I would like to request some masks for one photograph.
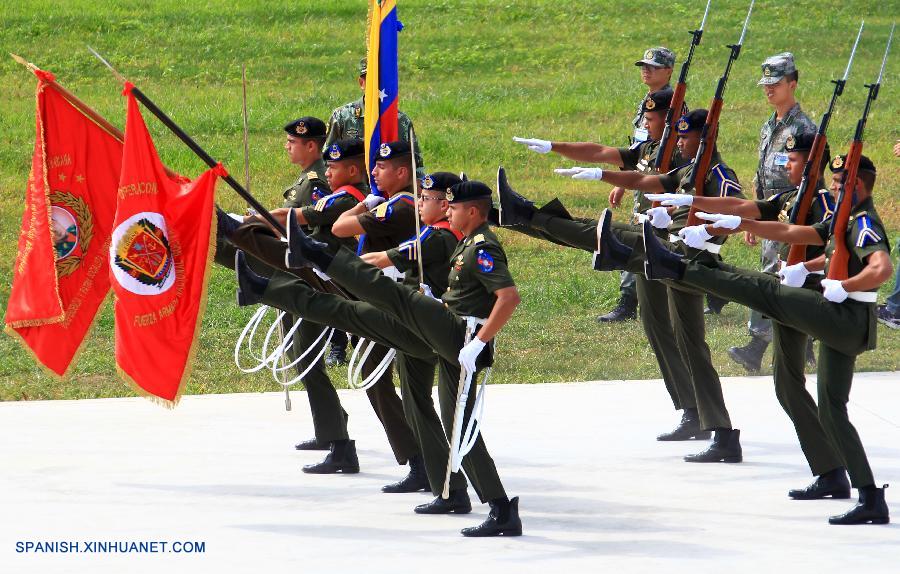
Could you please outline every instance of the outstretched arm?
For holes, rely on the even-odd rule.
[[[739,229],[763,238],[784,243],[806,245],[824,245],[823,241],[820,235],[813,227],[788,224],[776,221],[759,221],[748,219],[743,219],[740,224]]]

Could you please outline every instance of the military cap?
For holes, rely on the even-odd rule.
[[[444,193],[454,185],[463,181],[460,177],[453,173],[447,172],[435,172],[425,176],[420,180],[422,189],[431,191]]]
[[[451,203],[458,203],[476,200],[485,198],[492,199],[492,191],[487,185],[481,182],[473,180],[467,180],[455,184],[447,190],[446,199]]]
[[[387,160],[403,156],[407,156],[411,154],[411,149],[409,143],[404,141],[395,141],[393,142],[382,143],[379,148],[376,160]]]
[[[802,133],[795,135],[789,135],[785,143],[785,150],[789,152],[799,152],[806,153],[811,152],[816,133]],[[824,165],[829,163],[830,150],[826,141],[821,167],[824,171]]]
[[[363,140],[356,138],[348,138],[335,141],[328,149],[326,161],[331,162],[336,162],[361,158],[365,153]]]
[[[675,53],[665,47],[655,47],[647,50],[644,54],[643,58],[635,62],[635,66],[641,66],[645,64],[659,68],[670,68],[674,67],[675,61]]]
[[[684,115],[680,118],[676,125],[678,134],[685,134],[694,131],[700,131],[706,122],[708,111],[705,109],[695,109]]]
[[[669,109],[674,91],[669,87],[649,93],[645,98],[642,104],[642,112],[655,111],[665,111]]]
[[[866,171],[874,174],[877,173],[874,163],[868,157],[863,155],[864,156],[860,156],[858,171]],[[832,161],[830,165],[832,173],[838,173],[844,171],[846,160],[846,155],[837,155]]]
[[[323,121],[317,118],[309,116],[305,116],[294,121],[284,126],[284,131],[293,136],[303,138],[324,138],[326,135],[326,126]]]
[[[794,61],[794,55],[790,52],[784,52],[768,58],[762,63],[762,76],[757,85],[770,85],[778,82],[787,75],[797,71]]]
[[[366,76],[367,74],[367,57],[364,57],[360,59],[359,64],[359,76]]]

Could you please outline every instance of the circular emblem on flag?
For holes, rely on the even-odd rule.
[[[51,231],[56,257],[56,265],[58,277],[67,276],[78,268],[90,245],[93,234],[93,223],[90,209],[83,199],[67,192],[57,191],[52,191],[49,196],[51,204]]]
[[[477,256],[476,262],[479,269],[483,272],[488,273],[492,271],[494,267],[494,261],[491,255],[483,250],[479,250]]]
[[[51,208],[52,237],[58,262],[71,255],[78,244],[79,230],[76,217],[67,209],[63,207],[52,205]]]
[[[844,164],[844,159],[840,156],[836,156],[833,161],[831,166],[835,169],[840,169]]]
[[[424,189],[428,189],[428,190],[432,189],[434,185],[434,181],[431,175],[426,175],[422,180],[422,188]]]
[[[379,151],[379,155],[384,158],[388,157],[391,152],[391,148],[386,144],[384,143],[380,145]]]
[[[689,127],[690,127],[688,122],[683,119],[678,122],[677,128],[680,132],[684,132],[688,131]]]
[[[654,57],[654,52],[651,50],[647,50],[644,55],[644,59],[647,60],[652,60]]]
[[[793,135],[789,135],[787,139],[786,138],[785,148],[788,150],[793,150],[796,144],[796,141]]]
[[[656,105],[654,100],[653,99],[648,97],[645,101],[644,106],[645,110],[652,110],[654,109]]]
[[[141,295],[155,295],[163,293],[172,287],[175,281],[174,260],[170,246],[165,219],[161,214],[153,212],[141,212],[130,217],[118,225],[112,233],[110,249],[110,263],[114,277],[123,288],[133,293]]]
[[[295,128],[296,133],[300,135],[303,135],[307,133],[308,129],[305,123],[301,121],[299,122],[298,122]]]
[[[329,150],[329,157],[334,160],[338,160],[341,156],[341,151],[337,144],[332,144]]]

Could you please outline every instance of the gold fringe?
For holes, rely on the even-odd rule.
[[[156,404],[164,407],[170,410],[175,408],[181,396],[176,396],[175,401],[170,401],[157,396],[150,393],[138,385],[117,363],[116,368],[117,373],[121,379],[127,383],[137,395],[147,399]]]

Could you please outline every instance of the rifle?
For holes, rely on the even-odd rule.
[[[895,25],[893,25],[889,36],[878,78],[874,83],[865,85],[869,91],[862,115],[857,124],[853,140],[845,159],[844,172],[840,187],[836,212],[832,219],[830,232],[834,241],[835,249],[831,256],[827,275],[828,279],[843,280],[848,279],[849,273],[848,265],[850,255],[844,239],[846,235],[855,195],[854,191],[863,144],[863,134],[869,112],[872,104],[877,98],[893,36]]]
[[[700,44],[712,0],[708,0],[702,20],[698,29],[688,32],[693,36],[687,58],[681,66],[680,73],[666,117],[666,122],[660,142],[660,150],[656,158],[655,166],[657,172],[662,173],[668,172],[671,168],[671,163],[675,148],[676,139],[673,135],[675,125],[681,114],[684,104],[687,86],[686,81],[696,46]],[[654,206],[658,206],[658,202],[654,202]]]
[[[861,25],[850,55],[843,77],[838,80],[831,80],[835,85],[829,105],[821,120],[805,165],[795,204],[791,212],[789,220],[791,224],[805,224],[814,197],[817,191],[822,168],[822,162],[827,142],[826,132],[837,99],[843,92],[855,54],[864,26],[864,20]],[[806,261],[807,245],[791,244],[787,264],[792,265]]]
[[[716,90],[700,135],[700,143],[694,159],[691,175],[694,185],[694,194],[703,194],[706,176],[711,166],[712,158],[716,148],[718,124],[724,102],[723,97],[733,62],[738,59],[744,41],[755,0],[751,1],[740,37],[737,43],[725,46],[730,48],[730,55],[724,72],[718,81]],[[688,215],[687,225],[690,226],[702,223],[695,214],[696,210],[692,205]]]

